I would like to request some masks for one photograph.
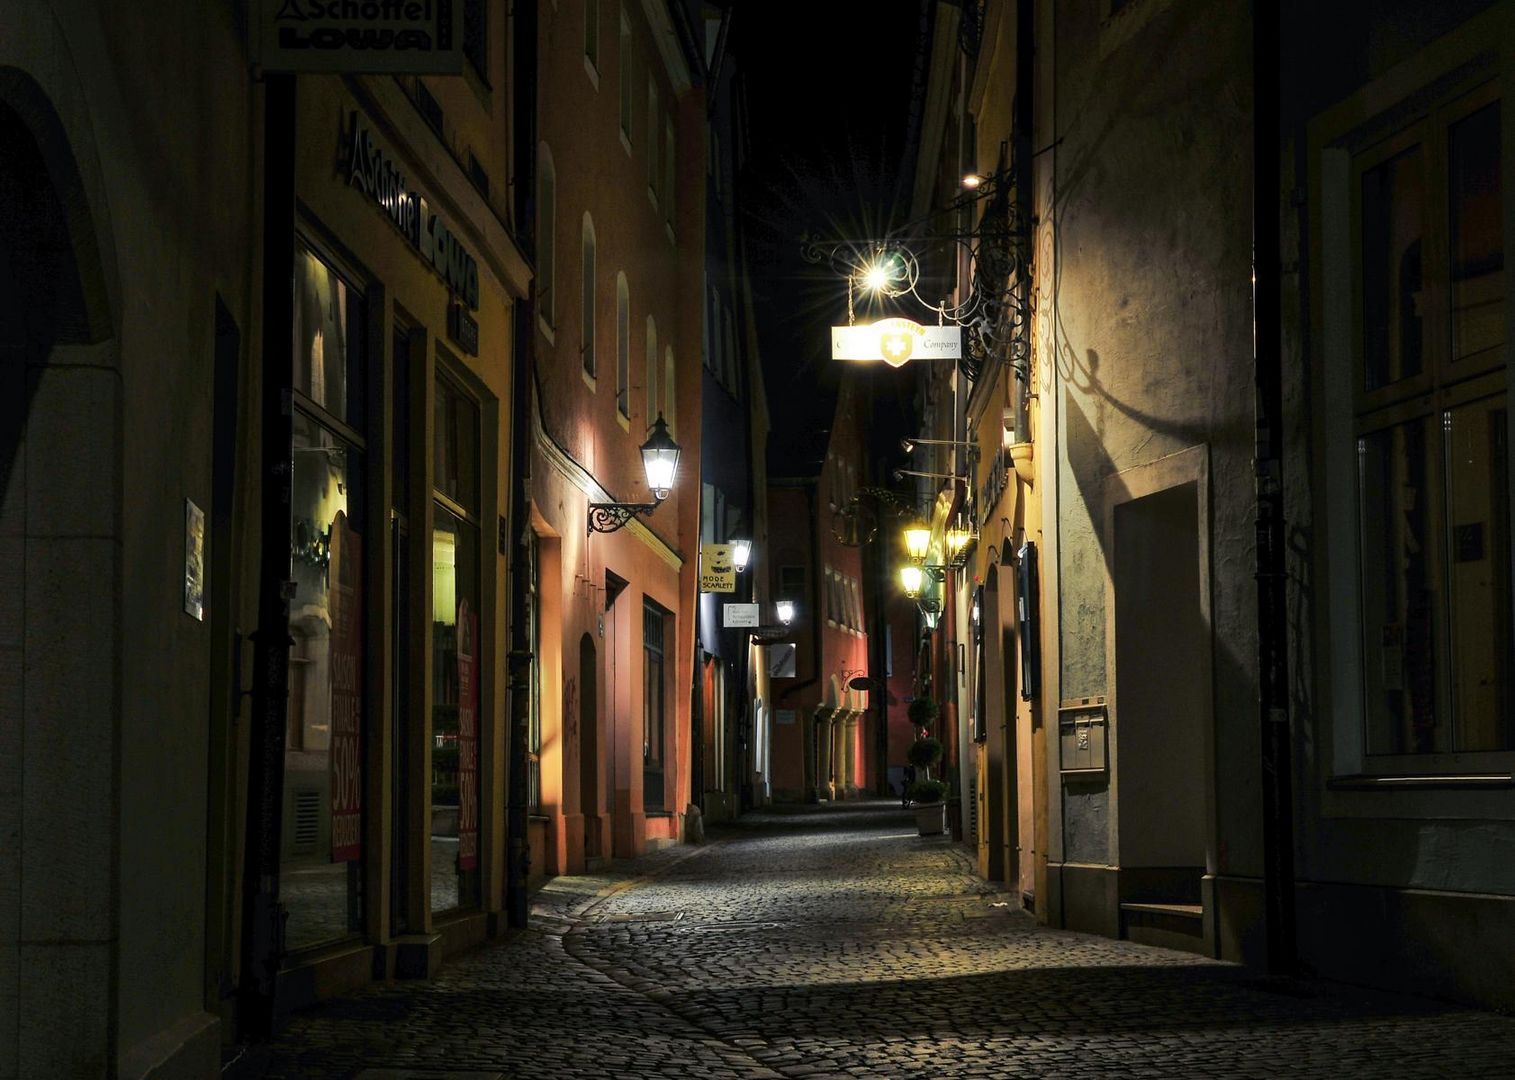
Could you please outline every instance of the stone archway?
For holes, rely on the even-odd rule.
[[[118,905],[120,666],[120,384],[96,232],[71,142],[45,91],[15,67],[0,66],[0,883],[0,1075],[106,1075],[111,1072]]]

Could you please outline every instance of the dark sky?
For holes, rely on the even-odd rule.
[[[740,181],[755,309],[774,430],[770,453],[771,475],[798,475],[822,456],[841,362],[830,360],[829,325],[846,322],[846,286],[831,269],[807,263],[800,255],[802,236],[809,231],[841,241],[877,236],[908,219],[908,191],[914,169],[906,145],[925,3],[920,0],[883,0],[873,3],[736,0],[729,43],[745,80],[751,120],[749,159]],[[876,420],[883,436],[897,442],[900,406],[908,399],[908,368],[896,373],[880,365],[864,369],[874,391]]]

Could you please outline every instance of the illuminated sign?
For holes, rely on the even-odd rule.
[[[956,360],[961,357],[961,328],[957,326],[925,326],[903,318],[893,318],[866,325],[832,327],[832,359],[863,361],[883,361],[896,369],[912,358]]]

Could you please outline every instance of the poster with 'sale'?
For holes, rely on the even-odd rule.
[[[330,642],[331,688],[330,786],[331,790],[331,861],[336,864],[361,858],[362,793],[361,740],[362,690],[361,591],[361,536],[351,529],[345,512],[338,512],[331,530],[329,566],[332,628]]]

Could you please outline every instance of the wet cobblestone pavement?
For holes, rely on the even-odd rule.
[[[707,847],[670,849],[599,875],[556,879],[536,897],[530,930],[447,964],[433,982],[388,984],[302,1012],[273,1044],[248,1053],[227,1072],[235,1078],[350,1078],[369,1068],[470,1071],[544,1080],[596,1077],[800,1078],[905,1077],[1515,1077],[1515,1019],[1439,1003],[1314,982],[1268,984],[1242,969],[1182,953],[1039,927],[972,874],[967,852],[942,838],[921,838],[895,803],[859,803],[759,815],[718,831]]]

